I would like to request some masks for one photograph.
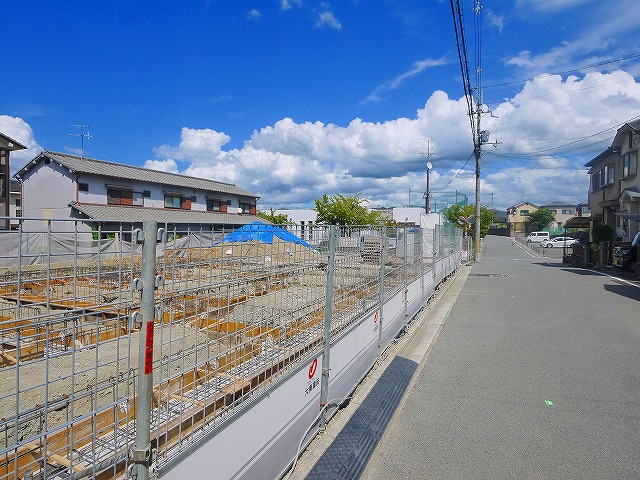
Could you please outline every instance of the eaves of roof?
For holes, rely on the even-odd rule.
[[[579,228],[577,229],[589,228],[591,223],[591,217],[575,217],[568,219],[564,226],[565,229],[570,228]]]
[[[93,220],[129,223],[140,223],[147,220],[153,220],[159,223],[166,223],[175,224],[179,223],[202,224],[231,225],[243,225],[258,221],[267,222],[255,215],[236,214],[202,211],[143,207],[133,206],[121,206],[77,203],[72,201],[69,206]]]
[[[0,133],[0,140],[2,140],[2,143],[7,143],[6,148],[7,148],[12,151],[26,149],[28,148],[10,137],[4,134]]]
[[[636,120],[634,121],[625,123],[623,126],[618,129],[614,138],[612,142],[612,147],[620,146],[625,139],[626,135],[629,130],[636,133],[640,131],[640,120]]]
[[[224,193],[259,199],[255,194],[233,184],[149,169],[111,162],[86,158],[60,153],[44,151],[21,169],[14,177],[21,178],[25,172],[32,168],[46,157],[76,173],[91,174],[106,177],[124,179],[187,188]]]
[[[613,147],[609,147],[584,165],[586,167],[592,167],[598,164],[607,160],[612,156],[618,156],[620,152],[614,151]]]

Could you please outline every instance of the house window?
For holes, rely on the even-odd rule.
[[[529,210],[521,210],[520,213],[521,216],[525,216],[529,214]]]
[[[622,158],[622,173],[621,178],[627,178],[628,176],[632,176],[637,174],[637,151],[636,151],[625,154]]]
[[[89,190],[89,184],[87,183],[78,183],[78,190],[81,192],[88,192]]]
[[[592,190],[594,191],[602,188],[608,185],[614,184],[615,180],[615,164],[610,164],[597,171],[592,174]]]
[[[187,210],[191,210],[191,197],[184,197],[176,195],[164,195],[164,202],[165,208],[182,209]]]
[[[206,201],[206,210],[209,211],[220,211],[221,209],[222,204],[221,200],[217,199],[213,199],[207,198]]]
[[[17,207],[21,207],[21,200],[20,198],[16,198],[15,201],[15,206]]]
[[[193,203],[197,202],[197,196],[194,195],[189,198],[191,198],[191,202]]]
[[[17,217],[21,217],[22,215],[22,214],[21,210],[16,210],[15,216]]]
[[[134,192],[133,196],[133,200],[132,204],[136,206],[144,206],[144,200],[143,196],[141,192]]]
[[[107,187],[107,203],[111,205],[133,205],[133,193],[131,189],[121,188]]]
[[[242,209],[242,213],[251,213],[251,210],[253,206],[252,204],[243,202],[239,202],[239,207]]]
[[[575,210],[573,209],[562,209],[562,214],[569,215],[573,215],[575,214]]]
[[[151,196],[151,191],[149,190],[143,190],[142,195],[143,198],[150,198]]]
[[[615,180],[615,166],[614,164],[610,164],[605,167],[606,171],[606,184],[609,185],[614,184]]]

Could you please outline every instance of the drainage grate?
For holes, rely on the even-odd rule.
[[[418,366],[416,362],[397,356],[389,365],[369,394],[320,459],[314,466],[307,476],[305,480],[352,480],[359,479],[400,402],[409,383]]]

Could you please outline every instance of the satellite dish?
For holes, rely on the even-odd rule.
[[[243,209],[239,207],[238,209],[237,207],[237,212],[238,214],[242,214],[243,213]]]
[[[431,162],[427,162],[427,168],[428,170],[432,169],[432,164]]]

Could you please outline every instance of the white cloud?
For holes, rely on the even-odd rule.
[[[282,10],[287,10],[291,9],[295,6],[300,6],[302,1],[303,0],[280,0],[280,6]]]
[[[326,26],[334,29],[339,30],[343,27],[335,16],[333,12],[327,10],[319,13],[318,19],[315,25],[317,27],[322,27]]]
[[[247,14],[247,19],[250,20],[259,20],[262,16],[259,10],[253,8],[249,10]]]
[[[376,87],[372,93],[368,97],[364,99],[362,103],[375,102],[383,100],[382,95],[387,92],[398,89],[406,80],[421,73],[428,68],[444,65],[448,62],[442,57],[441,59],[425,59],[416,61],[409,70],[398,75],[394,78]]]
[[[425,158],[423,152],[426,139],[430,139],[437,156],[430,158],[433,166],[431,189],[465,192],[472,201],[475,184],[473,151],[465,98],[451,99],[445,92],[436,91],[412,118],[402,118],[376,123],[355,119],[345,126],[315,122],[296,123],[289,117],[254,132],[242,148],[224,151],[223,146],[230,140],[226,134],[212,130],[183,128],[179,146],[163,145],[155,150],[159,168],[175,172],[176,160],[189,164],[179,173],[238,184],[259,195],[261,207],[308,206],[324,193],[361,194],[374,205],[406,205],[410,188],[417,195],[425,186]],[[609,74],[591,73],[582,78],[575,77],[543,76],[527,83],[517,95],[493,109],[500,123],[490,123],[491,116],[483,120],[483,127],[492,131],[491,139],[499,142],[496,148],[486,145],[482,159],[482,203],[490,204],[492,191],[495,206],[503,208],[523,200],[541,203],[559,200],[577,203],[587,198],[588,178],[583,164],[609,146],[617,125],[635,117],[640,109],[640,86],[629,74],[620,71]]]
[[[4,115],[0,115],[0,132],[18,142],[27,148],[24,150],[19,150],[15,151],[10,154],[11,170],[10,172],[12,176],[29,161],[39,154],[43,149],[36,141],[32,129],[30,125],[25,122],[22,118]]]
[[[583,30],[568,30],[572,38],[558,42],[558,46],[537,55],[526,49],[506,59],[504,64],[523,68],[526,74],[533,75],[548,71],[560,71],[580,65],[591,65],[617,57],[623,58],[638,51],[626,42],[620,43],[618,39],[627,36],[632,38],[637,30],[637,19],[640,15],[640,2],[629,2],[625,0],[610,0],[606,2],[589,2],[584,0],[528,1],[522,0],[518,5],[525,14],[530,15],[531,8],[540,8],[552,15],[559,15],[557,11],[583,2],[597,21],[585,24]],[[611,15],[616,11],[624,11],[625,15]],[[611,69],[619,68],[619,65],[611,64]]]
[[[497,29],[501,34],[504,27],[504,14],[499,15],[489,9],[486,13],[485,18],[487,19],[489,26]]]
[[[218,132],[208,129],[204,129],[200,130],[183,127],[181,131],[181,140],[178,147],[174,147],[167,145],[162,145],[156,148],[153,152],[158,156],[164,158],[173,158],[179,160],[187,160],[193,162],[207,162],[219,155],[221,152],[221,147],[230,141],[230,137],[222,132]]]
[[[147,160],[144,164],[144,168],[160,171],[172,173],[178,173],[178,167],[175,161],[171,159],[165,160]]]

